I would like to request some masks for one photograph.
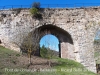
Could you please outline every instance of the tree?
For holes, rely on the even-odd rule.
[[[48,60],[47,62],[49,66],[51,66],[51,60],[50,60],[54,55],[54,51],[50,49],[50,41],[51,43],[49,35],[46,39],[45,37],[45,45],[43,45],[40,49],[40,53],[41,57],[49,59]],[[51,32],[46,32],[49,33]]]
[[[20,46],[20,51],[23,53],[21,54],[26,53],[28,56],[29,60],[29,64],[33,63],[31,61],[31,55],[34,55],[39,47],[39,42],[38,44],[39,40],[39,39],[41,35],[40,33],[39,35],[40,31],[39,29],[32,30],[34,31],[28,33],[28,31],[23,32],[19,30],[21,29],[19,29],[18,33],[19,31],[20,33],[19,32],[17,36],[16,34],[16,41],[13,43],[16,44],[19,48]],[[25,34],[25,32],[26,32],[26,33]]]
[[[48,60],[47,62],[50,67],[51,65],[51,61],[49,60],[53,57],[54,53],[52,49],[51,51],[51,49],[46,47],[43,45],[40,49],[40,53],[41,57],[49,59]]]
[[[41,57],[46,58],[47,56],[47,52],[48,54],[47,49],[44,45],[40,48],[40,53]]]
[[[39,41],[41,34],[38,33],[40,33],[39,29],[37,29],[33,31],[28,34],[28,35],[24,40],[21,46],[21,50],[22,49],[24,53],[25,51],[28,55],[29,59],[29,64],[32,64],[31,59],[31,55],[35,56],[34,55],[35,53],[39,47],[38,41]]]
[[[40,7],[40,2],[33,2],[32,7],[32,8],[36,8],[39,9]]]

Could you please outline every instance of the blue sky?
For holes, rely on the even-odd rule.
[[[43,36],[40,41],[40,46],[41,48],[44,44],[46,48],[47,47],[48,47],[54,50],[59,51],[59,47],[58,46],[59,42],[58,38],[53,35],[49,34],[44,36]]]
[[[11,5],[31,5],[33,1],[34,2],[40,2],[42,4],[73,4],[74,6],[75,2],[78,6],[78,2],[80,7],[81,4],[80,3],[100,3],[100,0],[0,0],[0,6]],[[89,5],[91,4],[89,4],[87,4]],[[93,5],[95,4],[92,4]],[[99,5],[100,5],[100,4],[99,4]]]
[[[95,39],[100,39],[100,31],[99,29],[96,33]]]
[[[100,3],[100,0],[0,0],[0,5],[12,5],[16,4],[17,5],[23,4],[28,5],[35,1],[36,2],[40,2],[42,4],[68,4],[81,3]]]

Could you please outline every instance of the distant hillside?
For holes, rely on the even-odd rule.
[[[59,57],[59,51],[51,50],[54,54],[54,56]]]
[[[54,50],[44,46],[44,44],[40,49],[40,53],[41,57],[45,57],[43,58],[50,56],[51,58],[54,57],[59,57],[59,51]]]

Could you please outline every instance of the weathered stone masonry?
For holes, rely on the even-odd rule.
[[[1,45],[2,45],[13,50],[21,51],[19,46],[21,46],[23,39],[24,41],[23,37],[26,37],[29,33],[38,28],[45,27],[48,29],[50,27],[51,27],[50,32],[51,30],[51,34],[57,34],[58,36],[57,38],[59,39],[61,47],[61,57],[63,58],[67,58],[75,60],[79,62],[89,69],[90,70],[94,72],[96,72],[95,62],[94,57],[94,51],[93,47],[94,37],[96,32],[100,27],[100,10],[99,6],[98,8],[87,8],[63,9],[45,9],[41,10],[41,12],[43,19],[39,20],[35,19],[34,20],[30,14],[28,9],[20,10],[22,11],[18,14],[15,13],[18,11],[10,10],[4,10],[0,11],[0,35]],[[71,40],[72,42],[72,43],[70,42]],[[57,30],[58,29],[60,30]]]

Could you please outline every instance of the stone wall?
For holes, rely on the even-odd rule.
[[[41,9],[40,11],[42,15],[43,19],[39,20],[35,19],[33,19],[29,12],[29,9],[24,9],[17,13],[17,11],[13,10],[4,10],[0,11],[0,39],[2,43],[0,44],[6,47],[11,49],[20,51],[20,49],[19,47],[23,40],[23,37],[25,37],[31,32],[37,28],[38,28],[45,25],[53,25],[60,28],[61,29],[65,31],[71,35],[73,42],[73,46],[63,42],[61,46],[61,56],[65,58],[71,58],[73,54],[75,55],[73,60],[75,60],[81,63],[90,70],[94,72],[96,72],[95,62],[94,57],[94,51],[93,47],[94,37],[96,32],[100,27],[100,8],[99,7],[95,8],[83,8],[67,9],[68,8],[62,9],[57,9],[59,8],[53,9]],[[68,47],[68,51],[65,46],[65,51],[63,50],[65,45],[67,45],[69,46]],[[68,54],[70,55],[67,55]]]

